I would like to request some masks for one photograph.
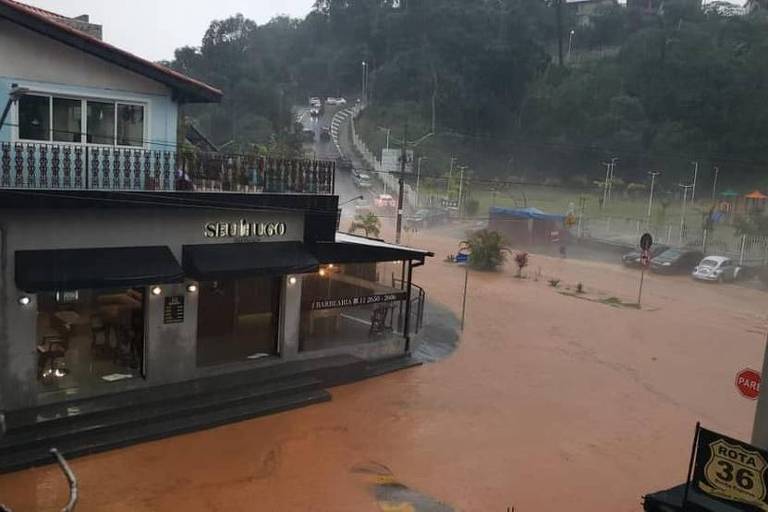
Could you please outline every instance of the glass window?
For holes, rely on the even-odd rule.
[[[144,107],[139,105],[118,104],[117,133],[117,144],[125,146],[142,146],[144,134]]]
[[[38,294],[37,343],[37,377],[45,392],[76,387],[85,389],[103,384],[132,378],[140,374],[143,362],[144,344],[144,290],[131,288],[50,292]]]
[[[18,104],[19,138],[25,140],[35,140],[46,141],[50,140],[50,97],[46,96],[24,95],[19,99]]]
[[[232,280],[201,282],[199,289],[197,358],[198,366],[206,366],[266,357],[277,353],[277,340],[281,282],[279,278],[261,277]]]
[[[69,142],[81,142],[82,108],[82,102],[79,100],[53,97],[53,132],[52,137],[54,141]]]
[[[301,351],[310,351],[380,340],[400,335],[403,329],[402,322],[405,312],[405,290],[401,289],[401,265],[390,263],[362,263],[358,264],[328,265],[322,267],[318,273],[304,275],[302,281],[301,320],[299,344]]]
[[[113,145],[115,142],[115,103],[110,103],[87,101],[87,142],[97,144],[106,144]]]

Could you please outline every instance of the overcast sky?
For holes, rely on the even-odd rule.
[[[225,18],[238,12],[261,24],[278,15],[283,14],[303,18],[310,10],[314,0],[125,0],[120,2],[112,0],[21,0],[22,2],[71,17],[89,13],[92,23],[102,24],[105,41],[143,57],[154,61],[171,59],[176,48],[187,45],[199,46],[206,30],[212,20]]]

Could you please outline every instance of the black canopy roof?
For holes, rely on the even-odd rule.
[[[100,248],[15,251],[15,278],[17,287],[27,292],[33,292],[95,288],[125,287],[178,282],[183,281],[183,271],[167,246],[149,246],[144,247]]]
[[[263,276],[279,276],[285,274],[315,272],[319,265],[318,259],[307,251],[302,242],[272,242],[266,243],[254,242],[256,243],[185,245],[183,249],[183,267],[188,276],[198,279],[220,279]]]

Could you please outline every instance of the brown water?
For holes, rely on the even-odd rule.
[[[748,441],[755,404],[738,396],[732,382],[737,369],[760,366],[763,346],[767,294],[730,285],[706,286],[682,277],[647,277],[643,311],[597,303],[608,296],[630,301],[636,295],[637,273],[615,265],[533,256],[528,279],[514,279],[511,266],[499,274],[471,274],[466,331],[455,354],[440,362],[332,390],[333,402],[71,461],[81,483],[80,512],[167,511],[495,511],[594,510],[638,511],[643,493],[674,485],[684,479],[694,424],[699,419],[706,426]],[[0,476],[0,499],[19,512],[57,510],[67,500],[64,479],[54,466]],[[455,248],[455,239],[419,232],[419,245],[434,248],[438,257],[417,272],[416,281],[426,286],[431,298],[459,311],[464,272],[440,260]],[[587,301],[557,292],[577,282],[585,284]],[[547,275],[562,280],[559,290],[547,285]],[[541,267],[542,278],[532,278]]]

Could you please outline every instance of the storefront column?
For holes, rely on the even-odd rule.
[[[281,356],[285,359],[290,359],[297,356],[299,347],[299,335],[301,316],[302,275],[290,275],[283,278],[283,288],[281,310],[281,346],[280,350]]]

